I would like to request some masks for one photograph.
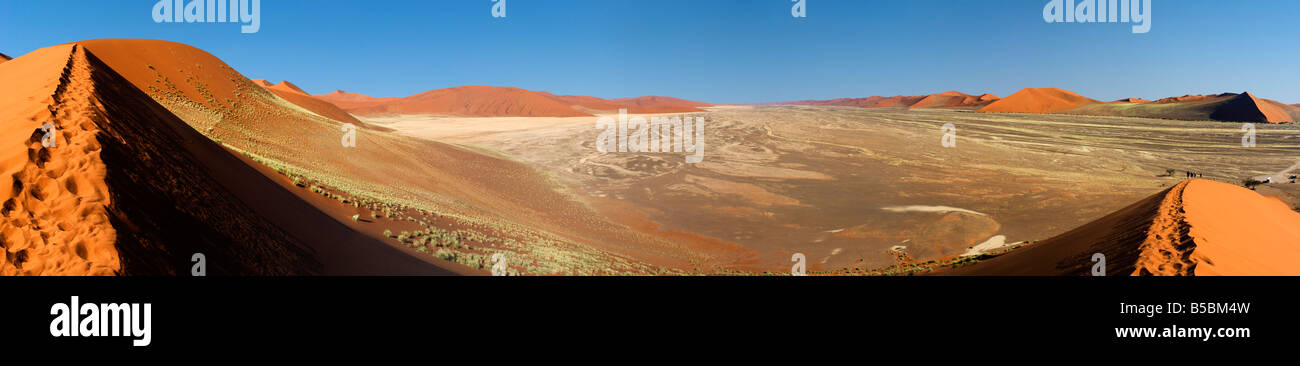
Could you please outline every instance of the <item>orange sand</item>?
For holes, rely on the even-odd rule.
[[[0,121],[6,125],[0,131],[0,176],[9,180],[0,185],[0,199],[4,199],[2,213],[4,224],[0,229],[0,275],[109,275],[115,273],[122,267],[115,246],[116,232],[110,224],[107,206],[112,204],[105,178],[108,169],[99,154],[98,128],[88,120],[93,107],[90,97],[94,91],[81,84],[71,88],[68,79],[85,80],[89,72],[83,68],[76,68],[69,56],[74,46],[64,45],[35,51],[20,58],[0,65],[0,79],[5,80],[4,88],[0,89]],[[54,148],[43,146],[41,126],[47,123],[56,127],[57,135]]]
[[[1087,105],[1101,102],[1084,97],[1072,92],[1055,88],[1028,88],[992,103],[976,111],[978,112],[995,113],[1053,113],[1077,108]]]
[[[1278,200],[1235,185],[1194,178],[1112,214],[1063,234],[969,266],[938,271],[942,275],[1088,275],[1093,264],[1091,259],[1094,253],[1106,254],[1107,275],[1300,275],[1300,229],[1300,215]]]
[[[951,91],[943,93],[930,95],[908,107],[911,108],[947,108],[976,107],[983,106],[994,102],[1000,98],[992,94],[985,94],[980,96],[976,96],[954,91]]]

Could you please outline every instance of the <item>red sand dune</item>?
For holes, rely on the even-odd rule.
[[[311,96],[295,85],[287,81],[283,81],[278,84],[273,84],[266,80],[262,79],[251,79],[256,84],[264,88],[285,100],[290,102],[311,112],[322,116],[328,118],[347,123],[351,123],[358,126],[370,126],[367,124],[363,123],[358,120],[351,114],[345,111],[334,104]]]
[[[785,102],[765,103],[760,103],[755,105],[798,105],[821,106],[843,106],[869,108],[898,108],[911,106],[926,98],[928,96],[896,96],[892,97],[873,96],[865,98],[841,98],[826,100],[809,100]]]
[[[1107,275],[1300,275],[1300,266],[1295,265],[1300,259],[1300,215],[1281,201],[1238,186],[1214,181],[1195,179],[1189,180],[1107,216],[1063,234],[972,265],[936,272],[941,275],[1057,275],[1078,276],[1091,274],[1093,253],[1105,254]]]
[[[1086,105],[1102,103],[1098,101],[1084,97],[1072,92],[1055,88],[1026,88],[1016,93],[992,103],[976,111],[978,112],[993,113],[1053,113],[1078,108]]]
[[[1129,103],[1136,104],[1147,103],[1151,103],[1151,101],[1149,100],[1144,99],[1140,98],[1123,98],[1125,99],[1120,99],[1113,102],[1114,103]]]
[[[1001,99],[997,96],[992,94],[985,94],[980,96],[976,96],[954,91],[951,91],[943,93],[930,95],[909,106],[909,108],[950,108],[981,107]]]
[[[197,48],[173,42],[146,40],[98,40],[80,42],[124,76],[136,88],[148,91],[148,95],[202,135],[193,139],[220,139],[225,147],[253,153],[288,167],[307,167],[323,184],[386,197],[399,196],[443,217],[463,218],[477,227],[514,238],[539,237],[555,238],[601,258],[635,258],[673,268],[692,268],[688,257],[727,249],[694,247],[684,256],[677,242],[639,232],[609,221],[590,207],[557,190],[553,178],[523,163],[473,149],[387,132],[357,133],[357,147],[346,148],[340,145],[340,121],[322,117],[289,105],[213,56]],[[315,195],[316,200],[307,202],[315,209],[299,212],[256,197],[236,197],[257,209],[296,214],[273,216],[272,224],[290,231],[317,252],[325,273],[370,273],[365,269],[379,267],[395,273],[410,272],[402,263],[388,263],[384,253],[396,253],[425,264],[425,269],[474,274],[487,273],[424,254],[383,235],[384,225],[353,221],[351,215],[370,213],[294,186],[293,182],[257,161],[244,161],[294,195]],[[295,224],[297,215],[308,218],[325,215],[353,233],[349,235],[311,227],[329,228],[331,224]],[[371,240],[354,241],[348,236],[359,233]],[[246,178],[232,178],[237,184]],[[367,247],[376,242],[381,248]]]
[[[1151,118],[1204,121],[1209,120],[1241,122],[1279,123],[1291,122],[1300,117],[1300,110],[1275,101],[1259,98],[1249,93],[1224,93],[1213,95],[1189,95],[1165,98],[1149,103],[1126,103],[1122,102],[1086,105],[1079,108],[1056,112],[1066,114]]]
[[[312,95],[315,97],[333,104],[342,109],[349,111],[355,109],[377,106],[389,102],[397,101],[403,98],[391,97],[373,97],[357,93],[352,93],[341,90],[337,90],[328,94],[316,95]]]
[[[1189,94],[1175,97],[1170,97],[1159,99],[1153,102],[1154,103],[1164,104],[1169,103],[1175,103],[1194,102],[1203,101],[1209,99],[1219,99],[1234,96],[1234,94],[1226,93],[1225,94],[1213,95],[1193,95]]]
[[[684,107],[700,108],[714,106],[709,103],[685,100],[679,98],[660,96],[641,96],[643,97],[623,98],[611,99],[610,101],[621,104],[646,108]]]
[[[1215,120],[1278,123],[1286,123],[1294,121],[1290,113],[1279,103],[1258,98],[1246,92],[1230,98],[1211,113],[1210,118]]]
[[[2,53],[0,53],[0,63],[3,63],[12,59],[12,58]]]
[[[556,95],[546,92],[537,92],[538,93],[566,105],[590,112],[599,112],[603,113],[616,112],[621,109],[627,109],[629,113],[638,114],[703,112],[702,107],[712,106],[710,104],[667,97],[654,97],[626,98],[614,100],[608,100],[596,97],[573,95]]]
[[[591,114],[579,111],[538,93],[514,87],[470,86],[461,86],[452,88],[432,90],[403,98],[384,100],[380,98],[372,98],[368,99],[337,92],[317,97],[335,104],[351,113],[364,116],[373,115],[428,114],[475,117],[507,116],[512,117],[570,117],[591,116]],[[336,103],[339,99],[345,103]]]
[[[112,53],[117,40],[47,47],[0,66],[0,77],[11,82],[0,97],[0,113],[7,132],[0,135],[0,168],[15,180],[0,195],[6,199],[3,211],[5,250],[1,250],[0,273],[38,275],[187,274],[193,253],[205,254],[211,274],[424,274],[451,273],[392,250],[386,245],[351,230],[318,211],[195,130],[95,56],[91,48]],[[59,133],[54,147],[42,146],[38,128],[44,123],[53,124]],[[221,91],[201,90],[208,95]]]

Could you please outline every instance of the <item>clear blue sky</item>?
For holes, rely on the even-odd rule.
[[[260,33],[243,35],[236,24],[155,24],[149,14],[156,0],[50,1],[0,0],[0,52],[15,56],[49,45],[91,38],[157,38],[191,44],[215,54],[249,77],[292,81],[314,94],[340,89],[378,96],[404,96],[431,89],[462,85],[493,85],[606,97],[667,95],[719,103],[734,103],[933,93],[950,90],[1007,95],[1025,87],[1062,87],[1103,101],[1129,97],[1156,98],[1182,94],[1249,91],[1288,103],[1300,103],[1300,0],[1155,0],[1151,33],[1134,35],[1126,24],[1046,24],[1041,17],[1046,0],[808,0],[808,18],[793,19],[790,0],[507,0],[507,19],[491,18],[491,0],[429,0],[351,1],[263,0]]]

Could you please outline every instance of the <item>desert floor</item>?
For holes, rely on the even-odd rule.
[[[748,270],[788,272],[792,253],[805,253],[810,270],[884,267],[895,263],[898,246],[914,259],[938,258],[1047,238],[1089,222],[1180,182],[1189,170],[1210,179],[1237,184],[1248,178],[1274,177],[1274,184],[1259,187],[1259,192],[1285,200],[1291,208],[1300,206],[1300,184],[1287,184],[1289,174],[1300,174],[1300,129],[1295,125],[1257,125],[1257,146],[1242,147],[1242,124],[1090,116],[986,114],[955,110],[869,109],[846,107],[725,107],[690,115],[706,118],[704,162],[687,165],[682,154],[598,153],[596,118],[465,118],[434,116],[406,116],[365,119],[403,134],[482,149],[522,161],[559,180],[584,202],[613,221],[635,227],[651,222],[661,230],[695,233],[738,245],[758,257]],[[956,147],[943,147],[943,124],[956,126]]]

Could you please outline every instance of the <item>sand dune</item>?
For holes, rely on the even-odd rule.
[[[391,250],[387,246],[352,231],[320,213],[181,121],[106,65],[81,45],[62,45],[39,50],[0,69],[6,80],[23,80],[4,96],[0,115],[35,113],[29,118],[5,119],[24,125],[6,127],[4,168],[16,180],[6,195],[5,263],[0,269],[5,274],[62,275],[147,274],[188,275],[193,253],[205,254],[210,274],[426,274],[451,273]],[[30,139],[18,139],[14,133],[29,131],[43,123],[56,125],[60,140],[56,147],[43,147],[36,132]],[[43,99],[28,98],[34,95],[50,95]]]
[[[609,221],[570,195],[551,178],[529,166],[494,153],[381,131],[357,133],[355,148],[340,145],[342,122],[294,107],[204,51],[179,43],[145,40],[98,40],[80,42],[114,68],[139,71],[123,75],[194,129],[232,149],[257,157],[259,164],[273,164],[270,171],[281,185],[294,185],[283,173],[310,177],[315,185],[331,187],[387,209],[402,209],[438,222],[439,228],[462,231],[468,239],[455,252],[442,259],[403,244],[383,234],[385,228],[397,232],[423,229],[419,224],[406,221],[386,222],[351,219],[354,214],[368,218],[377,208],[356,207],[330,199],[310,202],[321,212],[346,225],[407,254],[459,269],[482,273],[484,251],[509,251],[514,258],[548,257],[544,273],[591,273],[584,263],[602,261],[629,273],[654,273],[644,261],[626,259],[634,255],[671,268],[688,268],[696,254],[673,249],[681,244],[643,233]],[[231,100],[201,97],[207,95],[232,95]],[[314,195],[304,187],[293,192]],[[184,92],[192,89],[196,99]]]
[[[1120,99],[1113,102],[1111,103],[1130,103],[1137,104],[1146,103],[1150,103],[1151,101],[1145,99],[1139,98],[1123,98],[1125,99]]]
[[[1298,113],[1289,106],[1273,101],[1259,98],[1249,93],[1226,93],[1217,95],[1188,95],[1177,97],[1164,98],[1151,103],[1129,104],[1122,103],[1116,104],[1088,105],[1072,110],[1062,111],[1058,113],[1072,114],[1192,120],[1211,120],[1241,122],[1281,123],[1294,121],[1294,115]]]
[[[610,101],[616,103],[626,105],[644,112],[641,113],[664,113],[695,112],[704,111],[700,108],[712,106],[712,104],[662,96],[643,96],[641,97],[611,99]]]
[[[1300,268],[1294,265],[1300,258],[1300,214],[1276,199],[1262,196],[1251,190],[1220,182],[1196,179],[1184,182],[1105,217],[1058,236],[970,266],[940,271],[940,275],[1088,275],[1093,265],[1093,253],[1104,253],[1106,260],[1106,272],[1110,275],[1300,275]]]
[[[926,96],[896,96],[890,97],[873,96],[865,98],[841,98],[826,100],[809,100],[785,102],[765,103],[760,103],[756,105],[799,105],[822,106],[844,106],[870,108],[899,108],[912,106],[928,97]]]
[[[977,112],[994,113],[1051,113],[1069,110],[1092,104],[1098,104],[1103,102],[1090,99],[1069,91],[1055,88],[1027,88],[977,110]]]
[[[0,53],[0,63],[3,63],[12,59],[12,58],[2,53]]]
[[[331,103],[312,96],[303,91],[295,85],[287,81],[283,81],[278,84],[273,84],[263,79],[253,79],[253,83],[265,88],[281,98],[318,115],[335,120],[360,126],[373,127],[358,120],[351,114]]]
[[[564,117],[591,116],[591,114],[579,111],[544,95],[527,90],[511,87],[475,86],[464,86],[452,88],[432,90],[403,98],[374,98],[337,92],[316,97],[337,105],[350,113],[365,116],[416,114],[427,114],[476,117]]]
[[[704,112],[700,107],[710,106],[709,104],[666,97],[654,97],[626,98],[614,100],[608,100],[596,97],[573,95],[556,95],[546,92],[537,93],[585,112],[608,113],[616,112],[622,109],[627,109],[630,114],[681,113]]]
[[[930,95],[915,103],[909,106],[909,108],[952,108],[981,107],[997,101],[999,97],[992,94],[985,94],[980,96],[976,96],[954,91],[951,91],[943,93]]]

